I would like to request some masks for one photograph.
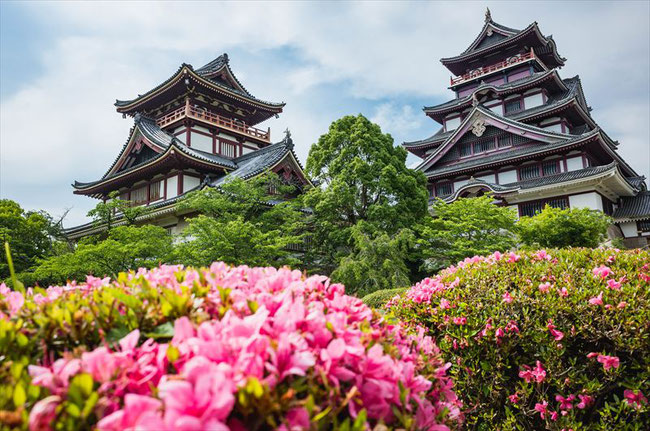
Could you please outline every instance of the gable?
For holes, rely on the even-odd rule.
[[[137,144],[132,148],[130,153],[124,158],[124,161],[116,172],[120,172],[141,164],[153,158],[159,154],[150,147],[143,143]]]
[[[509,37],[509,36],[499,33],[495,31],[489,32],[490,28],[484,35],[480,42],[472,49],[477,50],[496,44]]]

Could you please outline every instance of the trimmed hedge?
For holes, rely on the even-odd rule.
[[[470,429],[631,430],[650,430],[650,411],[646,397],[650,391],[650,252],[637,250],[627,252],[604,249],[566,249],[477,257],[466,260],[414,286],[400,298],[386,304],[394,316],[410,324],[425,326],[451,364],[450,372],[455,381],[456,390],[464,404],[466,426]]]
[[[391,324],[357,298],[345,295],[344,287],[321,276],[306,277],[300,272],[287,269],[234,267],[215,262],[210,268],[196,270],[170,266],[124,274],[114,281],[89,277],[85,283],[19,292],[0,285],[0,429],[61,430],[99,429],[104,430],[309,430],[407,429],[447,430],[460,422],[460,406],[435,345],[422,332],[408,333],[402,326]]]
[[[362,301],[368,306],[372,308],[380,308],[393,298],[400,295],[408,290],[408,288],[394,288],[392,289],[385,289],[374,292],[367,295],[362,298]]]

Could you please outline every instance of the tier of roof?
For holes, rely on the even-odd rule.
[[[468,48],[459,55],[440,59],[441,63],[456,75],[460,75],[472,68],[467,64],[477,58],[487,56],[494,52],[517,47],[521,45],[533,46],[538,57],[542,58],[546,66],[550,68],[563,66],[566,59],[559,55],[555,42],[551,36],[544,36],[539,29],[538,25],[535,21],[523,30],[513,29],[494,22],[489,16],[478,35]]]
[[[131,100],[116,100],[117,111],[125,114],[132,115],[141,110],[142,105],[156,97],[177,86],[186,87],[194,84],[223,96],[226,96],[238,102],[269,113],[266,118],[281,112],[285,104],[265,101],[255,97],[243,87],[230,68],[227,54],[223,54],[207,64],[195,70],[190,64],[183,63],[176,72],[165,81],[143,94]]]
[[[630,197],[623,197],[621,201],[621,205],[615,209],[612,216],[617,223],[629,221],[637,221],[650,219],[650,191],[641,191],[636,196]]]

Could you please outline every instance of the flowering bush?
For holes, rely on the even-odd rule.
[[[168,266],[121,275],[115,281],[90,277],[83,283],[45,289],[35,288],[23,293],[0,286],[0,425],[4,428],[54,429],[147,430],[263,430],[343,429],[348,430],[401,428],[410,429],[447,430],[460,422],[459,404],[435,345],[422,331],[409,332],[385,320],[358,299],[344,294],[344,287],[318,275],[307,278],[299,272],[286,269],[235,267],[216,262],[208,269],[197,270]]]
[[[602,249],[571,249],[494,255],[471,258],[415,285],[400,298],[391,300],[387,306],[394,315],[409,323],[425,326],[451,364],[450,373],[455,380],[456,390],[464,405],[467,427],[479,429],[540,429],[563,430],[604,429],[650,429],[650,410],[647,399],[650,389],[650,254],[639,250],[625,252]]]

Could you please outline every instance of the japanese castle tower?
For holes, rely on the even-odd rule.
[[[282,176],[284,180],[301,188],[309,183],[293,150],[293,144],[289,132],[280,142],[272,143],[270,131],[255,127],[260,123],[282,112],[285,103],[271,103],[256,98],[248,92],[235,76],[229,65],[228,55],[224,54],[198,69],[184,63],[169,79],[147,92],[131,100],[117,100],[115,104],[118,112],[133,118],[134,124],[119,154],[103,176],[94,182],[74,182],[74,193],[106,200],[111,192],[118,191],[121,199],[129,200],[133,205],[147,205],[151,210],[143,217],[148,222],[166,227],[175,234],[184,227],[183,214],[178,214],[175,205],[176,201],[188,192],[205,187],[217,187],[229,178],[238,177],[246,180],[270,170]],[[68,230],[68,235],[73,239],[100,231],[101,227],[88,223]]]
[[[501,25],[493,21],[488,9],[483,28],[468,48],[459,55],[441,59],[442,64],[455,76],[450,78],[450,88],[455,94],[455,98],[445,103],[424,108],[425,114],[442,126],[436,133],[426,139],[402,144],[407,150],[422,159],[416,168],[426,175],[432,198],[441,198],[449,203],[460,197],[475,196],[491,192],[499,204],[516,208],[520,216],[533,215],[547,205],[555,207],[587,207],[603,211],[614,218],[615,224],[610,230],[611,237],[623,237],[627,247],[644,247],[650,239],[650,196],[644,178],[635,172],[617,152],[618,142],[611,139],[596,123],[592,117],[578,76],[563,79],[558,72],[566,60],[558,52],[553,37],[543,35],[536,22],[521,30]]]

